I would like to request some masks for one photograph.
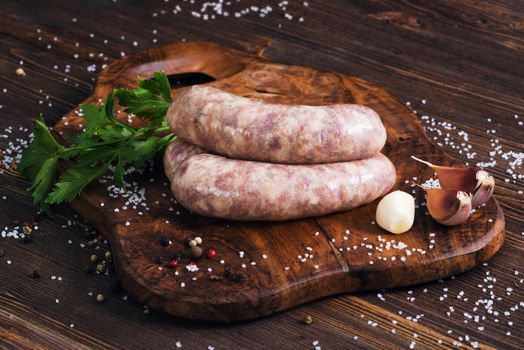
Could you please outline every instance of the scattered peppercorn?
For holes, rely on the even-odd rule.
[[[107,261],[107,262],[111,262],[112,260],[112,256],[110,251],[106,251],[105,253],[105,257]]]
[[[31,227],[31,226],[23,224],[25,225],[22,228],[25,235],[27,236],[31,234],[33,230]]]
[[[193,247],[197,245],[197,242],[195,240],[191,239],[190,241],[189,239],[188,245],[191,247]]]
[[[22,242],[26,244],[29,243],[33,242],[33,240],[32,236],[28,235],[26,237],[25,235],[22,239]]]
[[[191,251],[192,255],[194,258],[198,258],[201,257],[202,253],[202,248],[199,248],[201,247],[194,245],[196,246],[191,247]]]
[[[95,242],[91,240],[87,242],[87,246],[89,247],[93,247],[95,244]]]
[[[90,256],[90,261],[94,263],[98,261],[98,256],[95,254],[94,254]]]
[[[303,320],[303,323],[307,325],[309,325],[313,323],[313,319],[312,316],[308,315],[306,315]]]
[[[101,263],[97,264],[96,268],[99,273],[104,273],[106,270],[106,265],[104,263]]]
[[[32,277],[33,279],[37,279],[41,278],[41,276],[38,270],[34,270],[32,273]]]
[[[84,271],[85,272],[89,274],[93,273],[94,270],[92,266],[90,265],[85,265],[83,269]]]
[[[100,303],[104,301],[105,299],[104,295],[102,294],[97,294],[96,298],[97,302],[101,302]]]
[[[201,243],[202,245],[202,238],[200,237],[196,237],[193,239],[197,242],[196,243],[200,245]]]
[[[216,257],[217,253],[215,249],[209,249],[207,252],[207,257],[211,259],[212,258]]]
[[[225,278],[235,282],[240,282],[244,281],[245,277],[243,273],[233,271],[231,268],[227,267],[226,267],[224,271],[224,276]]]
[[[164,258],[162,256],[158,256],[156,259],[156,263],[158,264],[162,264],[164,262]]]
[[[179,263],[181,259],[181,254],[177,253],[175,253],[171,255],[171,259],[173,260],[177,260]]]
[[[165,237],[160,240],[160,244],[165,247],[169,246],[172,243],[170,239]]]
[[[174,268],[178,266],[179,265],[179,261],[175,259],[174,259],[169,262],[169,266]]]

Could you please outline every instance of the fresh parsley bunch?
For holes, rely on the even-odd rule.
[[[171,102],[170,85],[166,75],[162,72],[155,72],[153,78],[148,80],[138,79],[138,88],[130,90],[124,89],[116,89],[106,99],[100,110],[95,104],[79,105],[85,119],[85,131],[67,139],[67,147],[57,142],[41,117],[37,119],[33,128],[34,140],[24,151],[17,170],[32,181],[30,189],[35,204],[39,205],[48,212],[50,205],[70,201],[78,196],[85,186],[106,173],[111,165],[115,165],[113,177],[116,184],[123,187],[125,168],[130,165],[137,168],[141,167],[159,151],[166,147],[176,136],[169,131],[165,117]],[[137,128],[121,122],[114,117],[114,97],[116,97],[120,106],[125,107],[125,112],[147,120],[149,122],[145,126]],[[59,160],[66,160],[70,167],[58,177]]]

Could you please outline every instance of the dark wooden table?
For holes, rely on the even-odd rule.
[[[434,143],[464,162],[485,164],[498,180],[495,194],[506,214],[506,244],[488,264],[456,277],[409,288],[333,297],[256,321],[230,325],[194,323],[149,310],[114,287],[114,274],[87,274],[82,270],[95,249],[86,246],[91,229],[66,206],[59,209],[55,218],[41,218],[31,244],[0,235],[0,348],[125,348],[192,349],[261,348],[296,349],[321,347],[325,349],[470,347],[515,349],[524,348],[524,216],[523,212],[524,102],[524,2],[515,1],[445,1],[431,2],[365,1],[308,1],[268,2],[272,10],[267,13],[265,2],[244,0],[220,7],[207,6],[203,15],[202,1],[67,1],[6,1],[0,3],[0,136],[1,162],[10,162],[8,152],[27,140],[31,119],[41,114],[51,124],[89,95],[96,75],[108,63],[121,56],[158,45],[193,40],[207,40],[262,53],[264,57],[278,62],[303,65],[359,76],[385,88],[416,110]],[[28,182],[7,166],[0,173],[0,229],[7,235],[19,222],[35,220],[36,211],[26,190]],[[96,303],[95,296],[102,292],[106,297],[105,303]],[[305,325],[301,322],[306,315],[312,315],[313,324]],[[25,75],[16,75],[17,68],[22,68]],[[31,277],[36,269],[41,278]]]

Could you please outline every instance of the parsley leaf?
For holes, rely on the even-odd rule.
[[[59,160],[58,155],[56,155],[44,161],[34,179],[32,186],[28,189],[33,192],[33,199],[34,203],[38,205],[42,205],[46,212],[49,208],[44,204],[46,198],[51,190],[56,174]]]
[[[125,187],[124,175],[127,166],[141,167],[157,153],[162,150],[174,139],[175,135],[166,133],[169,129],[165,120],[165,115],[172,102],[169,81],[163,72],[155,72],[153,78],[148,80],[137,79],[138,87],[132,90],[117,89],[107,97],[101,109],[94,104],[80,105],[85,121],[85,128],[83,132],[67,139],[68,147],[60,145],[55,139],[40,116],[33,127],[34,138],[31,144],[24,151],[17,169],[33,182],[30,188],[35,203],[47,210],[51,204],[56,204],[76,198],[87,185],[103,175],[114,166],[113,179],[118,186]],[[132,113],[141,118],[149,119],[149,123],[141,128],[137,128],[119,121],[114,117],[115,102],[114,97],[118,98],[119,105],[124,106],[127,113]],[[57,179],[58,168],[61,160],[67,160],[68,169]]]
[[[117,89],[113,92],[118,99],[119,104],[125,108],[125,112],[133,114],[139,117],[152,120],[153,124],[157,125],[162,122],[172,101],[170,91],[170,86],[166,75],[161,72],[155,72],[153,78],[149,80],[143,80],[139,78],[137,80],[139,87],[133,90],[121,89]]]
[[[85,165],[76,165],[70,168],[61,176],[59,181],[55,185],[52,192],[46,198],[45,203],[52,204],[57,204],[66,201],[70,201],[77,197],[84,188],[86,186],[94,180],[106,173],[110,164],[114,158],[113,158],[97,166]]]
[[[35,122],[33,130],[34,138],[31,144],[23,151],[21,160],[17,167],[18,171],[31,180],[34,180],[37,174],[40,170],[45,161],[57,154],[62,148],[62,146],[58,144],[51,134],[42,117],[40,116]]]

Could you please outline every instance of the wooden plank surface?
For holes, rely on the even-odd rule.
[[[94,249],[85,246],[90,229],[67,207],[60,208],[55,219],[41,219],[33,243],[24,244],[9,237],[0,239],[0,348],[176,348],[177,341],[185,348],[315,348],[315,344],[324,348],[426,348],[445,347],[523,348],[524,334],[520,330],[524,322],[524,257],[522,171],[524,104],[522,93],[524,86],[524,3],[511,1],[460,2],[332,1],[289,1],[288,5],[271,2],[272,11],[263,17],[254,11],[236,18],[235,12],[253,6],[265,7],[268,3],[244,0],[225,8],[231,15],[206,20],[191,13],[201,13],[202,2],[170,1],[133,1],[46,1],[3,1],[0,5],[0,133],[9,135],[0,139],[0,149],[6,149],[10,141],[18,145],[17,137],[26,138],[31,119],[42,113],[51,124],[90,94],[94,78],[103,65],[127,53],[182,40],[209,40],[257,52],[274,61],[303,65],[355,75],[382,86],[416,110],[434,143],[465,163],[492,162],[498,186],[495,194],[506,214],[506,241],[501,250],[487,265],[445,281],[391,291],[345,295],[309,304],[259,321],[230,325],[192,323],[145,309],[113,287],[114,275],[89,275],[82,271]],[[0,230],[11,231],[17,221],[33,221],[36,212],[25,189],[29,184],[9,169],[0,174]],[[313,317],[313,325],[305,326],[300,321],[307,313]],[[97,292],[107,295],[104,304],[95,302]],[[30,278],[33,270],[39,270],[41,279]],[[26,76],[15,75],[16,68],[23,67]],[[12,133],[3,130],[12,126]]]

